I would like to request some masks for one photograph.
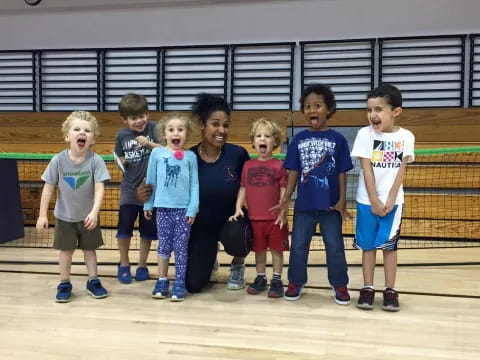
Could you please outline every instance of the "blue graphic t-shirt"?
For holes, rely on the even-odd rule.
[[[110,176],[106,167],[104,160],[98,155],[89,151],[84,162],[77,165],[72,162],[68,155],[68,150],[65,150],[54,156],[48,165],[41,178],[47,183],[57,186],[57,196],[54,215],[61,220],[69,222],[76,222],[83,221],[92,209],[94,201],[95,183],[109,180]]]
[[[343,135],[333,129],[329,129],[325,131],[317,131],[305,130],[296,135],[289,147],[284,164],[284,168],[298,172],[297,195],[295,206],[295,211],[326,210],[335,205],[339,199],[339,182],[338,175],[352,169],[353,165],[350,157],[348,144]]]

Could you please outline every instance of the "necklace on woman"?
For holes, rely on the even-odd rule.
[[[206,153],[204,149],[203,144],[200,144],[198,148],[199,152],[200,155],[203,160],[208,163],[215,163],[220,157],[222,153],[222,149],[220,149],[215,159],[211,160],[209,158]]]

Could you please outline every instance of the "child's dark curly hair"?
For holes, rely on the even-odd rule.
[[[323,99],[329,110],[327,118],[330,118],[336,111],[336,102],[334,93],[328,85],[317,83],[312,83],[307,86],[304,90],[299,100],[300,102],[301,110],[303,113],[304,106],[304,102],[306,97],[311,94],[314,93],[323,97]]]

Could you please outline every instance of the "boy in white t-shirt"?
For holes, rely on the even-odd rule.
[[[354,247],[363,250],[362,263],[364,286],[361,290],[357,305],[360,309],[373,309],[375,290],[373,284],[377,249],[382,249],[384,258],[385,288],[383,295],[383,310],[390,311],[400,311],[398,293],[394,290],[397,267],[397,246],[399,238],[402,212],[404,200],[403,183],[406,168],[406,164],[414,160],[414,135],[407,130],[394,125],[395,121],[402,112],[402,96],[400,92],[395,86],[388,84],[382,84],[367,95],[367,115],[370,125],[359,130],[352,149],[351,156],[360,160],[361,166],[357,195],[357,215]]]

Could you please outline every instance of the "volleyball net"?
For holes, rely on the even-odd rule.
[[[415,162],[408,165],[404,184],[405,200],[399,248],[480,247],[480,147],[463,148],[423,149],[417,150]],[[36,232],[35,225],[38,215],[43,184],[41,176],[53,154],[5,153],[0,153],[0,159],[8,159],[16,161],[25,235],[23,238],[1,244],[2,247],[20,247],[51,248],[53,243],[53,234],[55,195],[49,205],[49,229],[44,232]],[[104,158],[112,179],[106,184],[105,193],[100,214],[100,223],[106,249],[117,249],[116,231],[118,219],[121,173],[115,164],[112,156],[105,154]],[[347,174],[347,208],[354,218],[345,221],[343,227],[346,249],[351,249],[355,226],[355,198],[360,168],[359,162],[354,160],[355,168]],[[312,250],[324,250],[320,227],[318,228],[311,245]],[[136,230],[131,242],[131,249],[139,249],[139,236]],[[289,225],[291,231],[293,212],[292,208],[289,213]],[[283,158],[281,153],[276,157]],[[1,205],[8,208],[8,204]]]

